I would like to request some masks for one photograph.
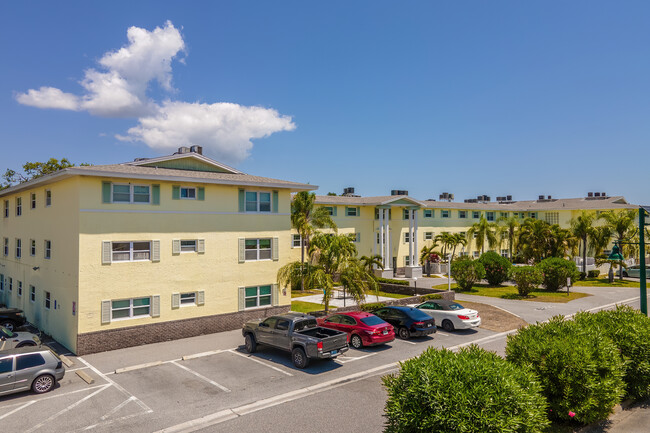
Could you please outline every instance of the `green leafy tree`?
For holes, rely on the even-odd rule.
[[[573,261],[557,257],[550,257],[543,260],[537,265],[543,276],[543,283],[547,290],[556,291],[567,286],[567,279],[576,280],[579,276],[579,272],[576,265]]]
[[[568,229],[563,229],[556,224],[551,225],[545,221],[529,218],[524,221],[519,231],[518,249],[524,259],[529,261],[538,262],[548,257],[565,257],[569,251],[575,249],[577,245],[577,240]]]
[[[467,246],[467,238],[459,233],[455,233],[450,236],[449,240],[449,244],[452,248],[452,250],[451,257],[453,261],[457,247],[462,246],[462,247]]]
[[[517,235],[520,225],[519,219],[513,216],[508,217],[501,217],[497,222],[501,228],[503,233],[506,237],[508,241],[509,257],[511,261],[516,253],[516,245]]]
[[[543,282],[543,277],[541,272],[536,266],[519,266],[515,267],[513,266],[510,271],[510,277],[515,283],[519,295],[523,297],[527,296]]]
[[[594,227],[589,236],[589,251],[596,257],[601,256],[609,244],[612,234],[611,227],[604,225]]]
[[[470,290],[474,284],[478,282],[485,277],[485,270],[482,264],[477,260],[473,260],[468,257],[461,257],[452,263],[450,267],[451,269],[451,276],[456,281],[457,285],[460,290]]]
[[[452,234],[448,232],[442,232],[434,238],[434,245],[440,244],[442,248],[441,252],[442,252],[443,259],[447,259],[447,250],[451,247],[452,243]]]
[[[596,215],[592,212],[582,211],[581,214],[576,217],[571,219],[570,224],[572,234],[580,240],[582,248],[582,269],[583,275],[586,275],[586,261],[588,245],[588,239],[592,238],[593,227],[593,223]]]
[[[480,256],[478,260],[483,266],[485,270],[485,277],[489,284],[493,286],[497,286],[500,285],[508,279],[512,265],[509,260],[495,252],[489,251]]]
[[[615,241],[623,241],[636,236],[637,230],[635,223],[638,213],[636,210],[610,210],[600,214],[600,218],[604,220],[606,225],[610,230]],[[619,246],[623,255],[628,257],[633,251],[633,247],[629,244],[619,244]]]
[[[360,256],[360,260],[365,270],[370,274],[374,275],[374,271],[375,267],[380,269],[384,269],[383,261],[381,256],[377,254],[369,256]]]
[[[497,225],[494,223],[490,223],[482,215],[480,220],[472,225],[467,232],[467,239],[471,239],[474,238],[476,249],[481,251],[483,254],[486,242],[490,248],[494,248],[498,244],[499,240],[497,234]]]
[[[0,190],[8,188],[14,185],[26,182],[58,171],[70,167],[76,166],[66,158],[59,160],[51,157],[47,162],[26,162],[22,167],[23,172],[18,172],[12,169],[7,169],[2,178],[2,182],[0,185]],[[86,166],[91,165],[86,163],[82,163],[81,166]]]

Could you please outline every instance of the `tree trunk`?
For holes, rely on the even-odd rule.
[[[304,261],[305,245],[305,241],[301,234],[301,240],[300,238],[301,244],[301,291],[304,291]]]
[[[582,271],[585,277],[586,277],[586,264],[587,244],[587,236],[583,237],[583,262]]]

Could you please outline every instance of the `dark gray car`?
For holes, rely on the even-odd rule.
[[[44,393],[49,391],[64,377],[65,371],[62,362],[56,354],[46,347],[24,347],[0,352],[0,395],[26,391],[30,389],[36,393]]]

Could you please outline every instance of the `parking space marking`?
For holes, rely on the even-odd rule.
[[[397,339],[394,341],[399,341],[405,343],[413,345],[417,345],[417,343],[405,340],[400,340],[402,339],[398,340]]]
[[[184,356],[181,359],[184,361],[198,358],[217,354],[222,353],[226,351],[234,350],[237,348],[233,348],[231,349],[222,349],[211,351],[198,353]]]
[[[225,392],[230,392],[230,389],[229,389],[210,379],[191,369],[178,363],[178,362],[173,361],[170,363],[192,374],[206,382],[220,389]]]
[[[342,359],[338,358],[334,361],[340,364],[344,364],[350,362],[356,361],[362,359],[372,356],[377,355],[377,354],[378,353],[374,352],[363,356],[357,357],[347,357],[347,356]]]
[[[138,413],[125,416],[112,420],[105,421],[91,425],[75,430],[74,431],[74,432],[78,432],[91,430],[97,427],[109,425],[118,422],[130,419],[139,416],[145,415],[148,412],[142,412]]]
[[[229,352],[242,357],[258,363],[272,369],[288,376],[293,376],[293,374],[285,371],[279,368],[262,361],[249,355],[249,356],[245,355],[234,350],[229,350],[226,352]]]
[[[100,420],[103,421],[107,419],[110,416],[121,409],[129,403],[135,400],[136,399],[132,396],[118,405],[110,411],[101,417]]]
[[[435,334],[437,335],[435,336],[440,336],[449,337],[453,335],[451,334],[437,330]]]
[[[13,414],[31,405],[32,404],[36,403],[36,400],[32,400],[11,411],[4,414],[5,415],[0,416],[0,420]]]
[[[153,362],[141,364],[115,369],[114,373],[116,374],[120,374],[125,372],[129,372],[135,370],[151,367],[162,365],[163,361],[156,361],[154,362]]]

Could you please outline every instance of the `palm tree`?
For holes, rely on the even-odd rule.
[[[294,195],[291,205],[291,223],[293,228],[297,231],[301,238],[301,263],[305,263],[305,248],[309,246],[310,237],[316,228],[323,228],[328,227],[337,230],[337,226],[332,219],[327,209],[323,207],[315,207],[315,194],[305,191],[301,191]],[[300,290],[304,290],[304,278],[301,278]]]
[[[570,224],[572,234],[576,237],[579,238],[582,244],[582,269],[583,275],[586,275],[586,260],[588,244],[588,240],[591,236],[593,231],[593,222],[595,218],[595,214],[591,212],[582,211],[580,215],[571,219]]]
[[[544,221],[529,218],[524,221],[519,231],[518,248],[525,260],[532,260],[536,262],[540,261],[548,255],[548,250],[553,234],[550,224]]]
[[[479,222],[473,224],[467,232],[467,238],[471,239],[475,236],[475,241],[476,249],[481,251],[483,254],[486,241],[487,241],[489,248],[493,248],[497,245],[498,241],[496,233],[496,224],[487,221],[483,215],[479,221]]]
[[[600,256],[609,244],[612,235],[611,228],[607,226],[598,226],[594,227],[589,236],[589,248],[591,253],[596,257]]]
[[[621,210],[617,211],[612,210],[600,213],[600,218],[605,219],[605,225],[610,228],[615,241],[619,242],[619,246],[623,255],[630,254],[631,251],[630,244],[623,244],[619,241],[623,241],[636,235],[637,231],[635,224],[637,214],[637,210]]]
[[[431,255],[435,253],[435,247],[437,246],[437,242],[435,239],[432,244],[433,245],[428,246],[426,245],[421,249],[420,254],[420,263],[426,263],[427,276],[430,276],[430,271]]]
[[[499,218],[498,223],[503,223],[502,228],[508,240],[509,256],[512,262],[514,255],[516,252],[516,245],[517,233],[520,226],[519,219],[513,216],[508,217],[503,217]]]
[[[451,256],[452,260],[453,259],[456,249],[459,245],[462,245],[463,247],[467,246],[467,238],[459,233],[456,233],[450,236],[450,244],[453,248]]]
[[[383,270],[384,268],[383,261],[381,255],[376,254],[369,256],[361,256],[360,260],[365,270],[370,274],[374,275],[374,271],[375,267],[379,268]]]
[[[442,254],[443,258],[446,258],[447,254],[446,253],[447,249],[450,248],[452,235],[448,232],[441,232],[441,234],[437,235],[434,240],[434,245],[437,245],[439,242],[442,247]]]

